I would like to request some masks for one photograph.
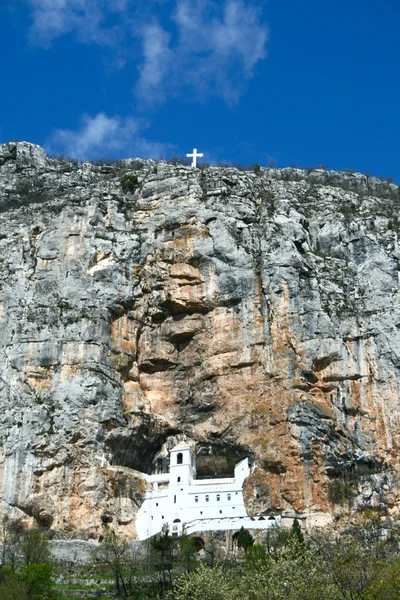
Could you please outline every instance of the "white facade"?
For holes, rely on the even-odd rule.
[[[181,442],[170,451],[170,466],[168,474],[146,476],[147,481],[152,484],[152,489],[146,493],[145,499],[138,513],[136,524],[139,539],[146,539],[160,532],[166,523],[173,534],[181,534],[184,525],[186,533],[217,530],[237,530],[242,526],[254,529],[265,529],[280,522],[280,517],[248,517],[245,509],[242,490],[244,481],[250,473],[249,462],[247,458],[236,464],[233,478],[197,480],[195,456],[185,442]]]

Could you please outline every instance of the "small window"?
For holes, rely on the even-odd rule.
[[[164,519],[164,518],[163,514],[161,518]]]
[[[209,495],[206,495],[205,497],[205,501],[208,502],[209,502]]]
[[[158,501],[156,504],[156,507],[158,507]]]
[[[177,480],[178,483],[180,483],[181,479],[181,477],[178,477]]]
[[[203,515],[203,513],[204,512],[200,511],[200,515]]]
[[[219,501],[220,501],[220,494],[217,494],[216,496],[216,500]]]
[[[177,456],[177,464],[182,464],[183,462],[183,455],[182,453],[178,453]]]
[[[199,498],[196,494],[195,499],[195,503],[198,503]]]
[[[219,513],[222,514],[222,510],[220,510]]]
[[[174,503],[176,503],[176,495],[174,495]]]
[[[231,494],[228,493],[227,496],[227,500],[230,501],[231,499]]]

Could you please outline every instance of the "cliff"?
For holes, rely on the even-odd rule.
[[[10,516],[87,537],[100,536],[104,523],[111,523],[126,535],[135,535],[135,518],[146,485],[141,474],[167,468],[168,449],[184,437],[196,449],[199,472],[232,473],[234,463],[249,454],[257,467],[244,486],[248,511],[288,511],[327,516],[368,506],[396,513],[400,500],[398,487],[400,326],[398,215],[400,196],[397,186],[370,177],[322,170],[263,169],[258,173],[214,166],[202,169],[136,159],[101,165],[48,158],[40,147],[25,143],[0,144],[0,480],[1,510]]]

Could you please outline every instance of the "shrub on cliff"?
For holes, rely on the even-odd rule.
[[[126,174],[121,178],[120,183],[122,189],[124,193],[128,192],[133,193],[137,188],[139,184],[139,182],[137,176],[133,174]]]

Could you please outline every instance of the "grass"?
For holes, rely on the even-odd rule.
[[[114,583],[106,583],[102,585],[78,583],[72,583],[70,584],[57,584],[56,589],[68,591],[77,590],[85,591],[90,590],[101,590],[105,588],[110,589],[110,590],[114,588]]]
[[[58,594],[58,600],[77,600],[78,595],[62,594]],[[107,595],[109,596],[97,596],[103,599],[101,600],[115,600],[115,596],[111,596]]]

